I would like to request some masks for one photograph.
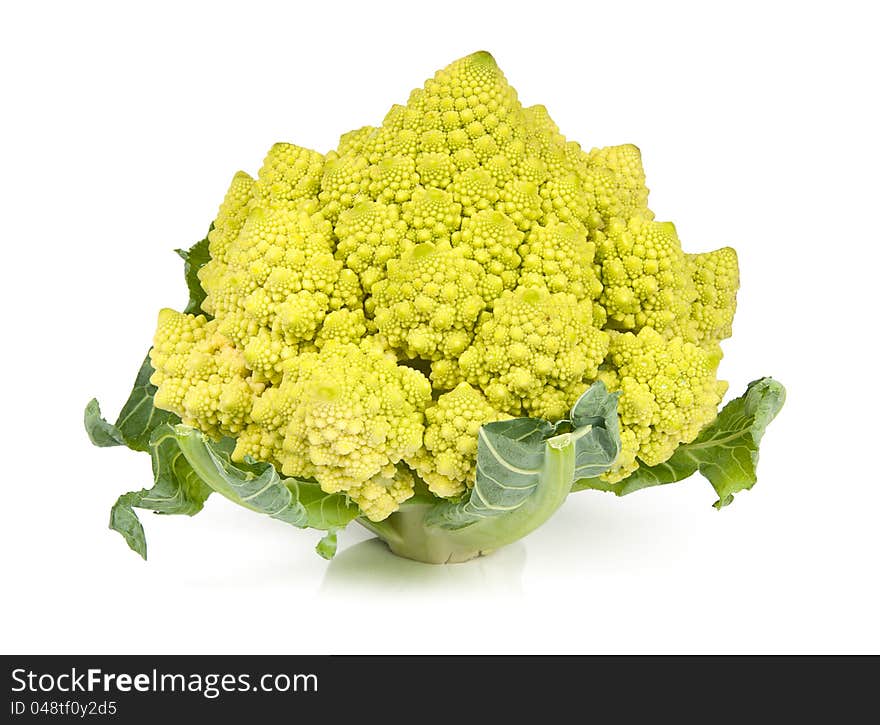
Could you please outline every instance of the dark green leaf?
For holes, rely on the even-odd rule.
[[[197,242],[187,250],[177,249],[176,252],[185,262],[184,270],[186,283],[189,291],[189,301],[183,312],[194,314],[202,314],[201,305],[205,298],[206,294],[198,277],[198,271],[210,260],[208,236]]]
[[[99,406],[95,398],[87,404],[84,416],[85,427],[90,439],[95,445],[104,447],[118,445],[124,445],[136,451],[149,451],[151,435],[155,429],[166,423],[176,423],[179,419],[172,413],[155,408],[152,401],[157,388],[148,381],[153,371],[148,354],[140,368],[128,399],[124,405],[115,424],[108,423],[101,415]]]

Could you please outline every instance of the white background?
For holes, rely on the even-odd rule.
[[[0,641],[7,652],[723,652],[880,651],[877,321],[878,305],[878,143],[876,23],[862,3],[611,3],[483,3],[445,1],[438,3],[148,3],[6,3],[0,19],[3,348],[2,579]],[[82,407],[95,394],[110,417],[120,409],[152,334],[157,308],[183,305],[182,264],[172,250],[201,238],[237,168],[256,173],[267,148],[279,139],[327,151],[347,129],[380,122],[386,110],[446,63],[480,48],[490,49],[525,104],[544,103],[565,134],[587,147],[633,142],[641,147],[657,218],[674,220],[689,252],[735,244],[743,270],[740,307],[721,371],[737,394],[750,379],[771,374],[787,384],[790,401],[765,438],[758,486],[719,514],[711,488],[699,478],[620,499],[592,491],[574,495],[547,526],[505,551],[470,564],[432,568],[393,558],[355,527],[341,535],[340,554],[329,565],[311,551],[317,535],[260,518],[215,496],[196,518],[144,516],[151,559],[143,563],[106,524],[116,495],[148,483],[150,462],[143,454],[91,448],[82,429]]]

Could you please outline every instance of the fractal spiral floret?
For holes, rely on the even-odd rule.
[[[543,106],[524,107],[489,53],[478,52],[450,64],[388,112],[381,124],[344,133],[337,148],[324,154],[284,142],[271,147],[255,179],[241,171],[234,176],[197,260],[193,250],[187,259],[190,287],[198,290],[196,306],[183,312],[162,309],[148,359],[150,403],[206,487],[248,502],[233,485],[213,486],[202,462],[242,486],[255,479],[276,486],[294,524],[334,531],[355,517],[404,555],[431,561],[464,559],[507,543],[510,535],[493,538],[485,529],[537,507],[552,468],[563,481],[553,501],[578,488],[622,489],[640,476],[645,481],[712,427],[726,424],[717,409],[728,386],[716,377],[722,339],[730,336],[739,279],[736,253],[729,247],[698,254],[684,252],[672,223],[654,219],[638,148],[628,145],[588,150],[564,137]],[[751,410],[767,399],[783,400],[781,385],[765,377],[740,399],[742,436],[756,444],[770,416]],[[93,415],[90,433],[127,443],[125,430]],[[317,524],[309,508],[331,502],[346,522]],[[519,536],[541,523],[545,517],[517,524]],[[746,484],[718,493],[722,504]],[[402,516],[417,510],[418,528]],[[481,531],[464,545],[455,537]],[[139,432],[157,446],[153,429]],[[409,546],[414,527],[423,539]]]

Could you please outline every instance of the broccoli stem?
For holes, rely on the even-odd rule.
[[[461,563],[484,555],[520,539],[545,523],[561,505],[570,491],[574,469],[575,450],[570,434],[562,434],[549,441],[545,461],[545,470],[541,484],[523,505],[513,511],[485,517],[463,528],[451,529],[425,523],[425,518],[432,508],[443,503],[430,503],[420,496],[411,502],[404,503],[400,509],[378,523],[360,516],[357,521],[383,541],[395,555],[431,564]]]

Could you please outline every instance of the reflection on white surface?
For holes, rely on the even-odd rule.
[[[470,590],[488,594],[519,595],[523,590],[522,581],[526,558],[526,547],[519,541],[488,556],[457,564],[437,565],[427,564],[402,558],[391,553],[385,544],[378,539],[372,538],[339,552],[328,565],[320,590],[322,594],[370,593],[380,595],[407,593],[417,594],[432,593],[452,593]]]

